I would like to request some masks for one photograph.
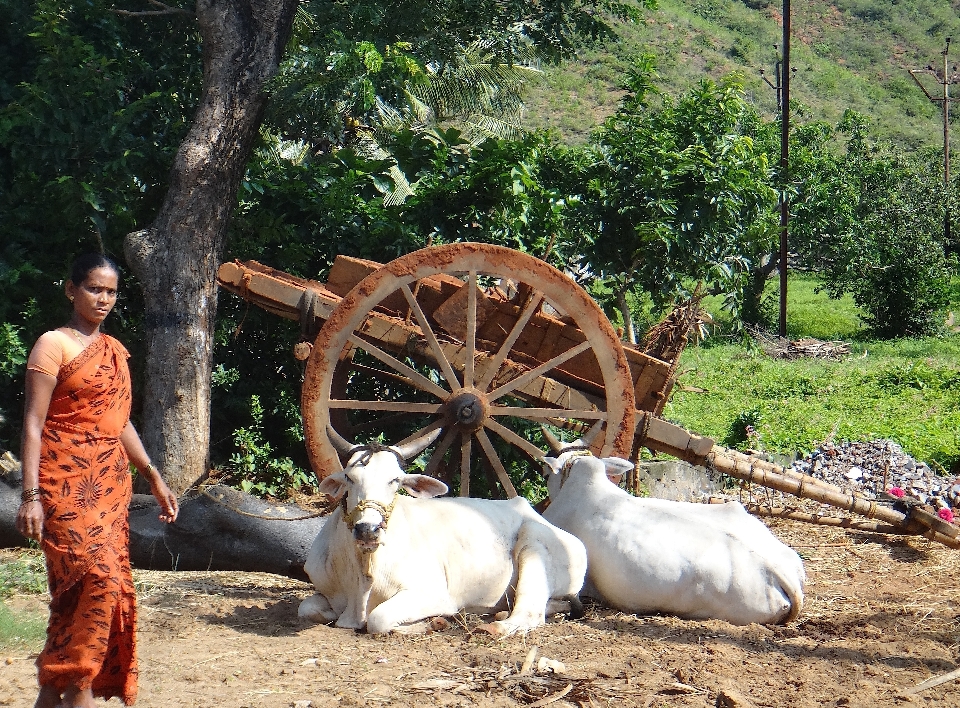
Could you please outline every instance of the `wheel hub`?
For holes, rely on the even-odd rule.
[[[482,427],[488,412],[488,405],[483,394],[476,390],[462,389],[452,396],[446,403],[448,413],[454,424],[463,429],[474,431]]]

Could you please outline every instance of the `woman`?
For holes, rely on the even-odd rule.
[[[131,389],[126,350],[117,340],[100,332],[100,326],[116,303],[119,271],[114,263],[100,254],[88,254],[75,260],[65,289],[74,311],[67,325],[41,335],[27,360],[25,412],[22,443],[23,493],[16,526],[26,536],[41,542],[46,560],[51,601],[46,645],[37,660],[40,690],[34,708],[93,708],[95,696],[121,698],[128,706],[136,700],[137,666],[135,647],[136,604],[129,559],[128,505],[132,493],[129,462],[146,478],[161,508],[160,520],[172,523],[179,513],[177,500],[152,464],[130,419]]]

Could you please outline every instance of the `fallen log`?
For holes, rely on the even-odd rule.
[[[201,570],[222,570],[264,572],[307,580],[303,567],[308,552],[325,519],[314,512],[292,505],[275,505],[228,487],[217,485],[187,495],[180,500],[180,516],[174,524],[166,524],[158,520],[159,506],[151,495],[134,495],[130,508],[130,541],[131,561],[134,567],[142,569],[194,571]],[[26,547],[29,541],[16,530],[15,520],[20,501],[20,483],[1,479],[0,484],[0,547]]]

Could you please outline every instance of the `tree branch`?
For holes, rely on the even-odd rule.
[[[125,16],[133,17],[154,16],[180,14],[195,17],[195,13],[185,9],[181,8],[172,7],[158,0],[147,0],[148,3],[161,9],[157,10],[145,11],[133,11],[117,9],[110,9],[113,13]]]

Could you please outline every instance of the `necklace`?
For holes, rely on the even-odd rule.
[[[75,338],[80,343],[82,347],[86,348],[90,342],[85,342],[81,337],[81,333],[77,330],[75,328],[69,327],[70,330],[73,334]]]

